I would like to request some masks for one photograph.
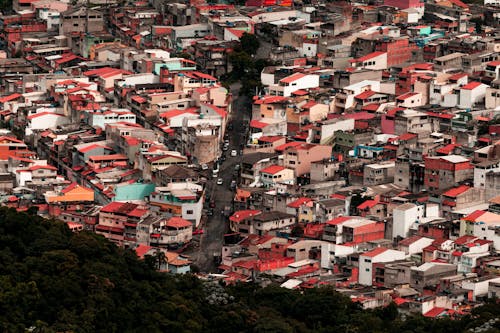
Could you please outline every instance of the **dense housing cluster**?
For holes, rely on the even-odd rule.
[[[93,1],[17,0],[2,14],[0,41],[0,200],[2,205],[63,221],[75,232],[86,230],[100,234],[120,247],[135,250],[140,259],[150,255],[158,259],[157,270],[181,274],[196,270],[202,277],[230,283],[255,282],[303,290],[328,284],[368,309],[395,303],[400,311],[434,317],[463,315],[500,291],[500,120],[500,7],[496,0],[467,4],[459,0],[387,0],[344,2],[250,0],[236,4],[196,1]]]

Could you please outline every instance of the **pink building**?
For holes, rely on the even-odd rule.
[[[419,0],[384,0],[384,5],[389,6],[396,7],[400,9],[415,8],[424,7],[424,3]]]
[[[332,152],[332,146],[323,145],[305,144],[305,143],[300,145],[287,148],[284,153],[284,167],[295,170],[295,175],[296,177],[305,175],[310,173],[311,167],[311,162],[318,161],[325,159],[330,159]]]

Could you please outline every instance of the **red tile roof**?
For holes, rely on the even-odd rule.
[[[368,257],[372,257],[372,258],[381,254],[387,251],[388,249],[383,247],[379,247],[372,250],[361,254],[363,256]]]
[[[465,221],[476,222],[476,218],[477,219],[481,216],[486,213],[485,211],[481,210],[477,210],[463,218]]]
[[[470,186],[464,185],[460,185],[460,186],[453,188],[443,193],[443,196],[452,197],[454,198],[463,193],[469,189],[470,189]]]
[[[397,97],[397,100],[404,100],[412,97],[416,95],[418,95],[418,93],[414,92],[410,92],[406,93]]]
[[[37,113],[29,116],[26,118],[29,119],[29,120],[45,116],[50,115],[60,117],[65,117],[63,116],[65,115],[52,112],[39,112],[41,113]]]
[[[349,220],[353,218],[352,217],[346,216],[342,216],[335,218],[326,222],[327,224],[332,225],[337,225]]]
[[[275,147],[275,151],[279,152],[283,152],[284,151],[288,148],[290,147],[294,147],[298,146],[302,144],[302,142],[292,141],[287,143],[286,143],[277,147]]]
[[[448,310],[444,308],[438,307],[434,307],[434,308],[424,314],[423,316],[428,317],[434,318],[447,313]]]
[[[299,208],[304,204],[313,201],[313,199],[305,197],[302,197],[298,199],[287,204],[287,207],[294,208]]]
[[[263,142],[272,143],[280,140],[284,138],[283,136],[261,136],[258,140],[259,142]]]
[[[135,251],[138,257],[140,258],[144,258],[144,254],[145,256],[153,247],[142,244],[140,244],[136,247]]]
[[[266,168],[261,170],[260,172],[262,173],[273,174],[273,175],[279,172],[284,170],[285,168],[286,167],[276,165],[272,165]]]
[[[449,144],[436,150],[436,153],[448,155],[453,152],[453,150],[457,147],[459,147],[459,145],[455,144]]]
[[[460,79],[461,78],[466,77],[469,75],[465,73],[458,73],[456,74],[455,74],[449,77],[449,80],[454,81],[456,81]]]
[[[399,245],[408,246],[419,240],[423,238],[424,237],[418,236],[414,236],[403,239],[399,243]]]
[[[40,170],[44,169],[47,170],[57,171],[57,168],[49,165],[35,165],[25,169],[20,170],[22,169],[17,170],[17,172],[24,172]]]
[[[131,101],[132,100],[140,104],[144,103],[146,102],[146,98],[145,98],[141,96],[138,95],[131,97]]]
[[[291,75],[280,80],[280,82],[285,83],[291,83],[302,78],[306,76],[305,74],[301,73],[295,73]]]
[[[478,87],[483,84],[481,82],[473,81],[475,82],[471,82],[466,85],[461,87],[461,89],[466,90],[472,90]]]
[[[311,100],[309,101],[303,105],[302,105],[301,109],[305,109],[303,110],[309,109],[314,106],[318,104],[318,103],[315,102],[317,101]]]
[[[356,207],[359,209],[373,208],[376,204],[377,206],[378,201],[374,200],[366,200],[366,201]]]
[[[287,100],[288,99],[282,96],[267,96],[260,99],[258,99],[253,103],[256,104],[268,104],[279,103]]]
[[[16,93],[6,96],[0,98],[0,103],[3,103],[11,101],[16,99],[22,97],[22,95],[18,93]]]
[[[293,92],[292,91],[292,95],[301,96],[307,95],[308,93],[307,91],[300,89],[298,90],[297,90]]]
[[[468,9],[469,7],[469,6],[460,0],[448,0],[457,6],[462,8],[464,9]]]
[[[354,96],[354,98],[363,100],[368,98],[376,94],[377,93],[371,90],[367,90],[359,94]]]
[[[106,150],[111,150],[113,149],[109,147],[104,145],[98,144],[92,144],[85,147],[78,149],[78,151],[85,153],[95,149],[102,148]]]
[[[262,213],[260,210],[239,210],[241,211],[237,211],[229,218],[231,221],[239,223],[248,218],[256,216]]]
[[[176,117],[180,115],[189,114],[195,115],[198,113],[195,111],[199,109],[197,108],[189,108],[187,109],[181,110],[177,109],[164,112],[159,115],[160,118],[171,118]]]
[[[398,138],[398,140],[403,141],[407,141],[417,137],[417,135],[412,133],[405,133],[401,135]]]
[[[185,228],[193,225],[192,224],[192,223],[180,217],[171,217],[166,223],[165,225],[169,227],[178,228]]]
[[[405,299],[400,297],[397,297],[392,300],[394,301],[397,306],[398,304],[398,306],[408,302],[409,301]]]
[[[377,51],[366,55],[359,58],[350,60],[350,62],[363,62],[382,55],[386,53],[386,52]]]
[[[269,124],[256,120],[252,120],[249,125],[251,126],[249,127],[255,128],[262,129],[268,126]]]
[[[470,242],[478,238],[476,236],[468,235],[463,235],[455,240],[454,243],[457,245],[465,245],[465,244]]]
[[[369,103],[371,104],[364,105],[362,108],[363,111],[376,111],[380,108],[380,104],[376,103]]]
[[[241,38],[245,32],[246,31],[230,28],[226,28],[226,29],[238,38]]]
[[[138,205],[136,204],[125,202],[112,202],[102,208],[100,212],[109,213],[118,213],[127,215],[130,212],[137,208]]]

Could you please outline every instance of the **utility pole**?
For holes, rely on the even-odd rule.
[[[89,12],[90,4],[90,0],[86,0],[86,14],[85,31],[85,35],[89,34],[88,33],[89,23]]]

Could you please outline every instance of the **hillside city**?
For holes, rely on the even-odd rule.
[[[99,234],[122,248],[134,250],[139,258],[157,257],[159,271],[174,274],[195,273],[201,280],[216,280],[228,285],[248,282],[300,290],[330,285],[366,310],[396,304],[399,313],[417,313],[430,318],[458,318],[500,293],[500,0],[483,0],[465,3],[460,0],[362,0],[358,2],[303,0],[249,0],[235,3],[169,0],[134,1],[100,0],[84,1],[16,0],[4,6],[0,22],[0,201],[3,206],[63,221],[75,234],[84,230]]]

